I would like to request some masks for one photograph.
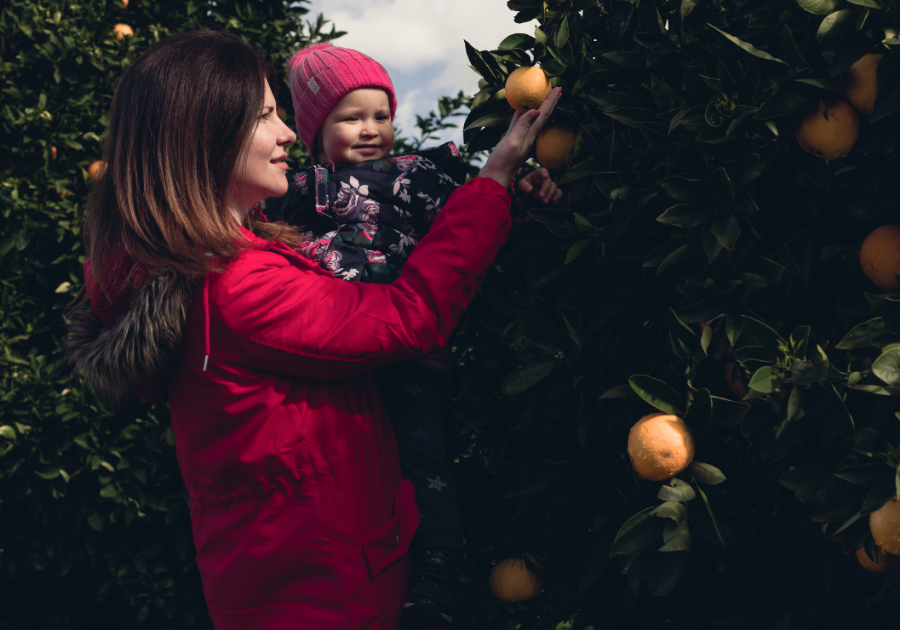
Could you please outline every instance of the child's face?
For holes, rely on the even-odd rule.
[[[387,93],[381,89],[367,88],[360,88],[347,93],[335,106],[325,119],[320,130],[321,138],[321,152],[318,158],[319,163],[327,164],[329,159],[338,167],[350,166],[363,161],[380,159],[388,155],[393,146],[394,137],[389,102]]]

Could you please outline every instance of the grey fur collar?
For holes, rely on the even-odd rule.
[[[181,275],[170,273],[155,277],[138,290],[127,312],[116,320],[111,328],[105,327],[87,299],[71,313],[63,346],[67,358],[88,385],[92,387],[111,408],[120,409],[133,402],[138,392],[165,386],[172,365],[180,350],[188,307],[193,293],[194,285]]]

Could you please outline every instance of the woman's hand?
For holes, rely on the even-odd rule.
[[[537,136],[559,99],[562,92],[562,88],[554,88],[537,110],[531,110],[523,114],[515,113],[506,134],[493,151],[478,175],[491,178],[506,188],[511,184],[519,168],[527,157]]]
[[[538,168],[520,179],[516,180],[515,185],[516,190],[519,195],[528,195],[546,204],[558,201],[562,198],[563,193],[552,179],[546,168]]]

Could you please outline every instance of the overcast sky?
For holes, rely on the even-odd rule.
[[[423,115],[436,108],[437,98],[442,95],[455,95],[460,89],[470,96],[477,92],[478,75],[469,68],[463,41],[467,39],[477,50],[494,49],[509,33],[520,32],[533,34],[534,24],[516,24],[505,0],[313,0],[308,4],[310,20],[321,13],[347,34],[335,41],[336,45],[356,49],[379,61],[391,75],[398,101],[398,110],[394,125],[406,136],[414,136],[415,114]],[[462,130],[458,128],[448,132],[443,139],[462,143]]]

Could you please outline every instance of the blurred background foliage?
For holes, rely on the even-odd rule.
[[[869,574],[856,562],[856,548],[875,554],[866,516],[897,492],[900,301],[870,283],[859,266],[859,244],[877,226],[899,223],[896,148],[900,94],[896,6],[883,0],[510,0],[517,22],[539,21],[534,35],[512,35],[488,52],[465,47],[473,70],[473,96],[442,97],[435,111],[418,118],[417,138],[398,138],[396,151],[416,151],[465,114],[466,158],[473,163],[498,141],[512,114],[502,90],[515,66],[539,64],[565,92],[552,121],[578,132],[566,166],[555,173],[567,194],[555,207],[526,208],[454,340],[455,371],[448,396],[447,429],[460,482],[467,544],[465,602],[458,628],[595,628],[875,628],[894,623],[900,573]],[[323,19],[308,21],[303,5],[280,1],[219,2],[130,0],[75,4],[10,0],[0,10],[0,57],[4,88],[0,116],[0,348],[0,628],[209,628],[191,545],[189,519],[165,404],[111,414],[70,374],[58,351],[65,307],[81,289],[80,215],[91,183],[87,168],[99,155],[107,107],[121,72],[147,46],[170,33],[209,26],[230,28],[256,44],[279,69],[287,54],[301,44],[341,35]],[[864,54],[886,54],[877,71],[882,89],[849,156],[829,162],[800,150],[793,135],[805,112],[842,89],[842,74]],[[625,451],[628,431],[638,418],[657,409],[685,416],[697,442],[696,462],[675,481],[650,483],[635,476]],[[544,591],[529,602],[501,603],[491,594],[487,576],[496,560],[521,556],[544,580]],[[294,119],[286,83],[277,95],[289,123]],[[134,34],[116,40],[114,25],[128,24]],[[302,165],[309,157],[295,144],[290,159]]]
[[[109,414],[71,374],[59,352],[64,310],[81,288],[84,256],[79,225],[91,181],[86,168],[99,157],[109,103],[122,71],[147,47],[170,34],[198,28],[230,28],[258,46],[280,72],[287,55],[301,45],[341,35],[322,19],[308,21],[303,4],[279,1],[223,1],[115,0],[75,3],[56,0],[9,0],[0,7],[0,147],[0,489],[0,627],[19,630],[70,628],[210,628],[195,565],[185,493],[175,459],[173,437],[165,404],[138,407],[119,415]],[[282,79],[278,99],[293,121],[288,86]],[[113,29],[116,24],[130,25],[133,34],[117,40]],[[302,162],[308,157],[299,145],[291,147],[291,160]]]

